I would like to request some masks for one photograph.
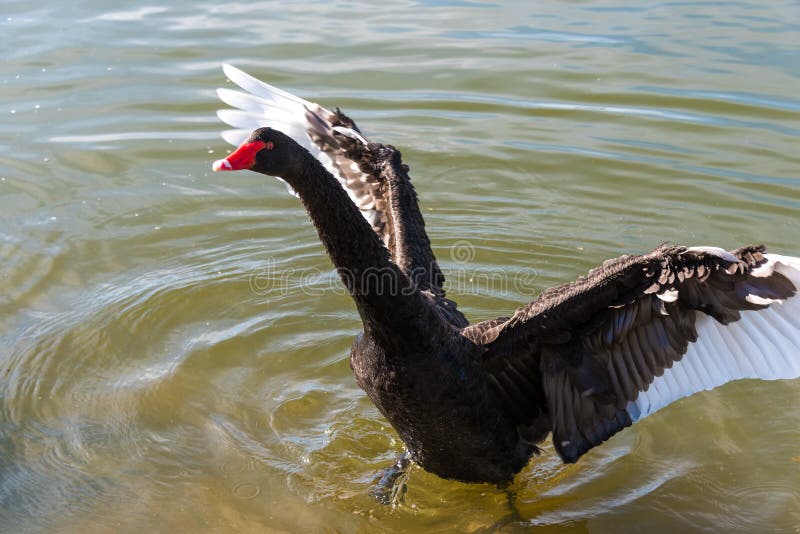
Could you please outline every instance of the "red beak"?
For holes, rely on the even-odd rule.
[[[245,169],[249,169],[255,164],[256,154],[266,146],[262,141],[253,141],[251,142],[246,142],[240,146],[226,158],[215,161],[212,165],[213,171],[232,171]]]

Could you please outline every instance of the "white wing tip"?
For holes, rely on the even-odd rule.
[[[223,63],[222,68],[224,73],[231,81],[239,75],[243,75],[248,76],[245,72],[229,63]]]
[[[222,138],[230,144],[234,146],[238,146],[242,144],[249,136],[250,132],[245,130],[239,129],[233,129],[229,130],[226,130],[221,133]]]

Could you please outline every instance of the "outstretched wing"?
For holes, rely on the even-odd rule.
[[[780,379],[800,377],[800,296],[794,296],[800,286],[800,258],[766,254],[763,247],[747,247],[730,252],[710,247],[685,248],[664,245],[645,255],[612,259],[575,282],[545,291],[541,296],[503,323],[488,323],[482,334],[485,347],[484,366],[498,396],[523,427],[552,429],[555,448],[565,462],[572,462],[623,428],[682,397],[740,378]],[[543,406],[531,403],[536,397]]]
[[[333,112],[261,81],[226,63],[223,68],[227,77],[246,92],[224,88],[216,90],[220,99],[235,108],[217,111],[220,119],[236,129],[223,132],[223,139],[238,147],[256,128],[267,126],[278,130],[291,137],[318,159],[340,183],[362,214],[389,249],[393,259],[404,272],[413,278],[421,289],[428,289],[441,298],[444,279],[430,247],[422,216],[418,209],[417,198],[407,173],[408,167],[402,163],[399,152],[392,147],[368,142],[353,122],[337,109]]]
[[[309,102],[259,80],[226,63],[223,68],[227,77],[247,93],[224,88],[217,89],[217,93],[222,101],[237,109],[218,110],[217,114],[222,121],[237,129],[222,132],[223,138],[232,145],[239,146],[257,128],[268,126],[280,131],[289,136],[315,156],[340,183],[367,220],[386,243],[388,237],[385,201],[381,189],[379,177],[362,170],[354,153],[362,152],[367,147],[367,142],[352,122],[338,111],[332,112],[314,103]]]

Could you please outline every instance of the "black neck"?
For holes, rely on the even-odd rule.
[[[393,262],[387,249],[340,184],[311,154],[304,150],[302,160],[291,173],[284,177],[299,195],[317,230],[320,238],[357,306],[366,330],[378,336],[384,333],[391,338],[399,336],[420,336],[419,328],[429,331],[443,323],[429,301],[418,289],[410,278]]]

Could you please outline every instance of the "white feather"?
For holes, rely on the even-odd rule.
[[[232,145],[237,146],[241,145],[249,136],[252,131],[248,130],[234,129],[236,130],[226,130],[221,133],[222,138],[227,142]]]
[[[252,131],[262,126],[264,120],[258,118],[251,113],[244,111],[227,109],[217,110],[217,116],[224,122],[233,127]]]
[[[727,251],[723,249],[718,247],[706,246],[698,246],[694,247],[689,247],[686,252],[691,252],[703,254],[703,253],[713,255],[734,263],[740,261],[734,255]]]
[[[784,301],[773,301],[767,309],[742,311],[740,320],[724,326],[709,316],[700,313],[696,326],[698,337],[696,342],[690,344],[684,357],[668,369],[634,400],[628,404],[628,411],[634,422],[679,399],[703,390],[711,389],[733,380],[751,378],[771,380],[778,379],[791,379],[800,377],[800,258],[766,254],[767,263],[756,270],[760,276],[768,276],[775,270],[790,279],[798,289],[798,293]],[[697,247],[692,249],[710,253],[711,247]],[[715,255],[726,257],[715,251]]]
[[[269,108],[275,107],[273,103],[264,100],[256,96],[240,92],[232,89],[224,88],[218,88],[216,92],[220,100],[233,107],[256,114],[260,116]],[[261,117],[262,121],[267,117]]]
[[[758,305],[768,305],[777,301],[774,299],[764,298],[757,295],[749,294],[745,297],[745,301]]]
[[[341,184],[367,221],[376,229],[380,225],[381,217],[376,208],[375,199],[370,195],[363,196],[363,182],[369,178],[365,175],[349,184],[338,171],[331,157],[312,141],[309,132],[322,135],[333,135],[334,131],[368,145],[367,140],[353,129],[332,125],[335,115],[330,111],[316,104],[305,100],[257,79],[226,63],[222,68],[228,78],[246,92],[223,88],[216,90],[220,99],[235,109],[221,110],[217,112],[219,119],[236,129],[222,132],[223,138],[231,144],[238,146],[247,139],[253,130],[267,126],[284,133],[310,152]],[[357,163],[351,162],[351,171],[360,172]],[[291,194],[297,195],[287,184]]]
[[[257,79],[229,64],[223,64],[223,70],[227,77],[243,89],[255,95],[274,100],[284,100],[304,106],[310,103],[294,95]]]
[[[368,144],[367,140],[356,131],[350,128],[340,126],[336,126],[332,129],[337,132],[357,140],[366,146]]]
[[[308,125],[305,121],[305,109],[292,104],[292,108],[277,108],[270,104],[264,102],[258,97],[228,89],[218,89],[217,93],[222,101],[241,110],[221,110],[217,112],[219,118],[233,127],[253,130],[260,127],[269,126],[284,133],[292,138],[306,149],[310,149],[312,145],[306,132]]]
[[[796,287],[800,287],[800,258],[773,254],[765,254],[769,262],[773,264],[776,270],[788,278],[794,283]]]
[[[665,302],[673,302],[677,301],[678,297],[678,290],[669,290],[657,295],[658,298]]]

